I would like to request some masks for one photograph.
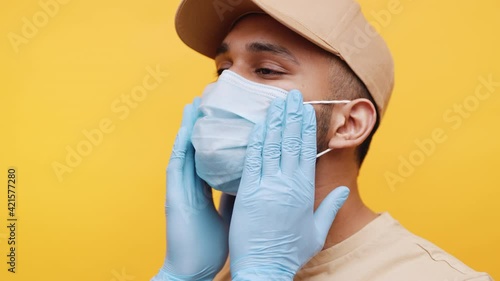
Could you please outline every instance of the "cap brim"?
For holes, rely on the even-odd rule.
[[[229,5],[220,1],[183,0],[177,11],[175,22],[176,30],[181,40],[191,48],[200,53],[211,58],[215,57],[216,50],[230,30],[235,22],[244,15],[254,13],[262,13],[263,11],[251,1],[243,1],[239,4],[234,6]],[[223,4],[225,6],[218,6],[219,3]]]
[[[340,56],[339,52],[329,45],[317,35],[305,28],[293,18],[286,15],[273,7],[267,6],[257,0],[248,1],[244,1],[234,6],[218,1],[183,0],[178,9],[175,22],[176,30],[181,40],[192,49],[210,58],[214,58],[217,49],[236,21],[247,14],[258,13],[265,13],[295,32],[327,51]]]

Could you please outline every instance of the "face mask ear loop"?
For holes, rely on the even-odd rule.
[[[352,102],[349,100],[332,100],[330,101],[311,101],[303,102],[303,104],[339,104]]]
[[[318,158],[331,151],[333,150],[330,148],[329,148],[325,150],[324,151],[317,154],[316,158]]]
[[[352,102],[349,100],[332,100],[330,101],[313,101],[303,102],[303,104],[340,104]],[[318,158],[333,150],[330,148],[329,148],[325,150],[324,151],[317,154],[316,158]]]

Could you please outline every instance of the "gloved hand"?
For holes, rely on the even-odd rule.
[[[211,190],[195,173],[194,150],[190,140],[192,128],[196,120],[197,109],[200,103],[200,99],[196,98],[192,105],[187,105],[184,110],[182,125],[178,133],[171,156],[167,171],[167,197],[166,201],[167,231],[167,255],[163,266],[152,281],[181,280],[212,280],[223,266],[227,258],[228,250],[228,228],[214,207]]]
[[[347,198],[350,189],[343,187],[339,187],[330,193],[314,213],[316,146],[316,123],[314,109],[309,105],[304,106],[301,94],[297,91],[290,91],[286,101],[276,99],[269,109],[265,126],[257,125],[252,134],[248,148],[243,173],[234,208],[229,237],[231,268],[233,280],[292,280],[298,270],[323,247],[326,237],[336,214]]]

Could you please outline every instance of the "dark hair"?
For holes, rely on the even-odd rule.
[[[329,55],[331,63],[329,77],[331,85],[331,91],[328,97],[330,99],[343,99],[352,100],[362,98],[368,99],[374,106],[377,112],[376,121],[370,135],[365,139],[363,143],[358,146],[356,150],[356,161],[360,167],[363,162],[369,149],[372,138],[379,126],[380,121],[377,106],[371,95],[365,85],[347,64],[345,61],[334,55]],[[328,106],[323,108],[320,113],[321,119],[328,118],[327,121],[331,117],[332,107]],[[319,136],[322,132],[326,136],[324,130],[328,131],[328,125],[324,120],[318,121],[318,126]]]

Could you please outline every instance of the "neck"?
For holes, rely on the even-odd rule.
[[[350,237],[378,216],[364,204],[360,196],[357,183],[357,179],[359,168],[355,161],[350,160],[353,154],[339,151],[332,153],[328,153],[318,159],[317,163],[316,172],[315,205],[315,210],[326,196],[334,189],[339,186],[347,186],[350,190],[350,195],[342,207],[337,214],[328,234],[324,247],[324,250],[335,245]]]

